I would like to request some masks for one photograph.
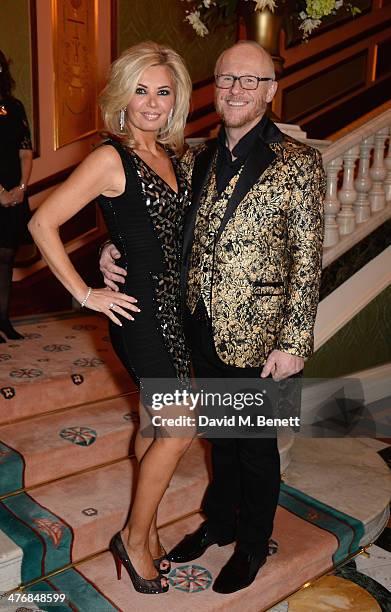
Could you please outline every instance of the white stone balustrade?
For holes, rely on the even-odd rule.
[[[372,185],[372,180],[369,173],[370,161],[370,154],[374,144],[374,137],[371,136],[362,140],[360,147],[360,153],[358,174],[354,184],[358,195],[354,205],[356,219],[357,223],[361,223],[367,220],[371,215],[370,204],[368,194]]]
[[[359,153],[359,147],[356,145],[347,151],[343,157],[343,184],[338,194],[339,200],[341,203],[341,209],[337,216],[337,220],[340,230],[340,234],[341,236],[349,234],[353,232],[356,226],[356,218],[353,209],[353,205],[357,198],[357,193],[354,187],[354,172],[356,163]]]
[[[384,183],[386,202],[391,202],[391,126],[390,128],[390,132],[388,142],[388,152],[387,156],[384,161],[387,171],[387,176]]]
[[[333,246],[339,242],[340,237],[339,226],[336,220],[336,217],[340,209],[340,202],[337,196],[337,189],[338,177],[342,164],[342,158],[338,157],[329,163],[326,168],[327,183],[325,200],[324,204],[325,216],[324,246],[329,247]]]
[[[384,182],[387,176],[385,163],[384,162],[384,146],[389,132],[389,128],[385,127],[376,132],[374,139],[374,159],[373,164],[370,170],[370,175],[373,182],[372,188],[369,195],[369,199],[371,204],[371,211],[376,212],[383,209],[385,206],[386,198],[385,200]]]
[[[329,145],[322,153],[322,157],[327,179],[325,206],[324,267],[391,217],[391,147],[390,143],[391,125],[391,108]]]

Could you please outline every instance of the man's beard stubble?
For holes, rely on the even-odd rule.
[[[217,114],[220,116],[225,126],[229,128],[239,128],[253,122],[257,118],[261,118],[267,109],[267,105],[263,103],[263,101],[259,99],[259,103],[255,105],[250,105],[244,114],[239,113],[236,118],[234,114],[235,119],[232,117],[227,117],[224,111],[223,102],[219,103],[219,101],[215,98],[215,105]],[[237,101],[241,101],[238,98]]]

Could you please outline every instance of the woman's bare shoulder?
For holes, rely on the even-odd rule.
[[[111,141],[105,141],[98,146],[89,154],[88,158],[98,163],[102,163],[114,167],[121,163],[121,158],[120,154],[117,149]]]

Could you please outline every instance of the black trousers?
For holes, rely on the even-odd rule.
[[[218,538],[223,540],[236,539],[240,549],[263,558],[268,552],[268,541],[271,535],[280,489],[280,461],[276,438],[215,438],[208,440],[211,444],[212,478],[205,495],[203,507],[211,532]],[[219,359],[215,350],[211,327],[203,302],[200,301],[194,314],[186,313],[185,322],[185,329],[192,356],[192,361],[196,378],[244,378],[259,377],[261,368],[240,368],[227,365]]]

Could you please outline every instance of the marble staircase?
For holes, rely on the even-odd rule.
[[[24,464],[23,485],[30,488],[39,484],[60,478],[89,469],[103,463],[110,463],[126,458],[130,453],[135,421],[138,417],[138,396],[133,393],[112,399],[89,403],[82,406],[71,407],[24,421],[24,427],[17,427],[13,424],[0,426],[0,438],[2,442],[11,447],[23,456]],[[87,445],[74,444],[77,434],[72,428],[73,424],[91,429],[90,438],[85,440]],[[2,494],[9,492],[3,485]],[[50,461],[46,460],[50,454]],[[82,431],[79,438],[82,440]],[[85,452],[88,444],[88,453]]]
[[[127,579],[116,581],[112,559],[107,550],[109,539],[123,524],[128,513],[134,472],[132,444],[137,416],[137,395],[108,345],[104,321],[95,315],[49,321],[41,318],[18,326],[27,337],[23,342],[8,344],[0,355],[1,396],[0,457],[0,527],[7,521],[7,530],[0,532],[0,591],[6,591],[26,582],[30,590],[65,589],[79,610],[160,610],[164,600],[173,610],[185,611],[199,606],[208,611],[227,610],[260,612],[293,592],[305,582],[330,569],[330,557],[336,545],[336,537],[279,506],[273,538],[279,541],[279,552],[271,558],[251,588],[227,598],[219,596],[208,587],[232,549],[214,547],[190,568],[177,570],[175,585],[163,599],[145,598],[133,592]],[[279,440],[284,482],[325,504],[361,520],[366,529],[359,545],[364,546],[375,539],[387,522],[390,485],[388,469],[369,443],[362,440],[343,440],[293,439],[288,436]],[[199,509],[208,477],[207,448],[198,440],[184,456],[161,505],[159,521],[162,540],[168,548],[200,521]],[[104,597],[89,608],[83,597],[88,584],[93,591],[87,597]],[[189,586],[190,573],[196,573],[196,582],[205,585],[198,591]],[[37,543],[37,533],[42,547],[52,553],[43,555]],[[49,387],[46,397],[44,379]],[[187,600],[192,595],[200,599]]]

